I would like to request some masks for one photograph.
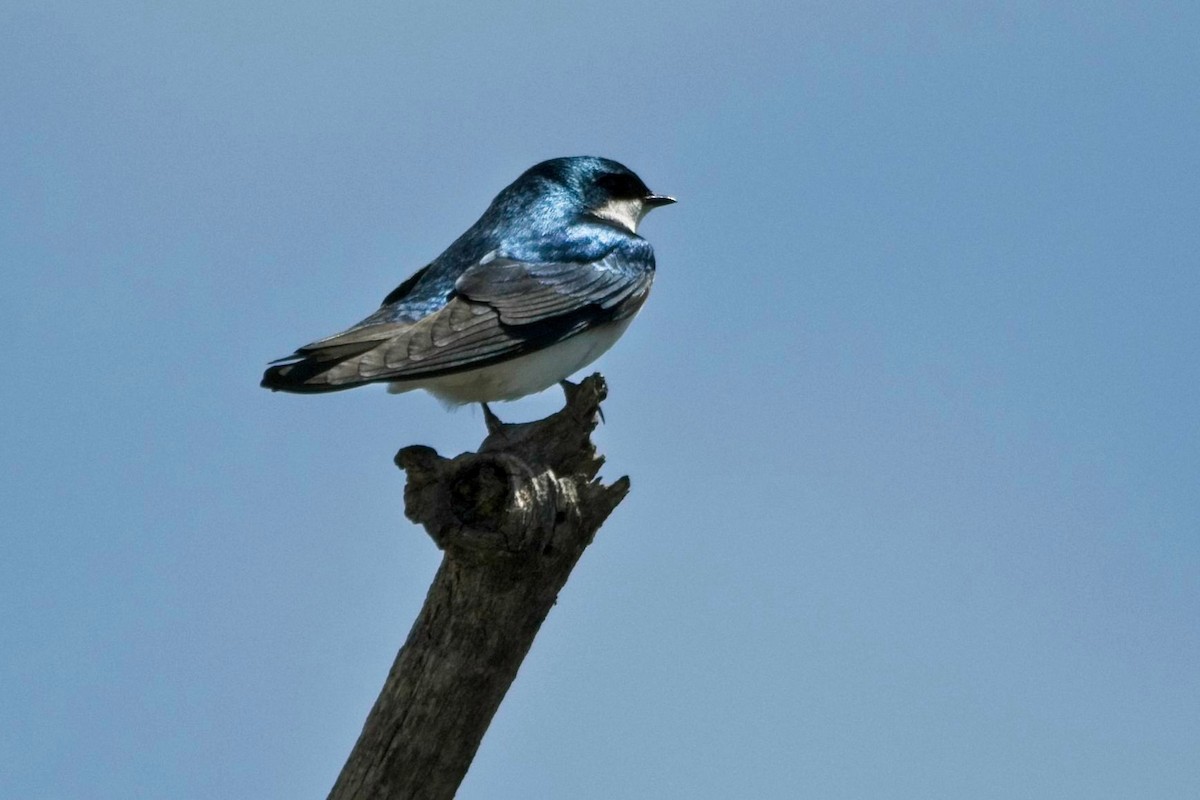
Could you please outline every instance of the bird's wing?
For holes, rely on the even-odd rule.
[[[475,368],[514,357],[565,339],[594,323],[624,318],[638,309],[648,293],[653,276],[653,261],[623,258],[615,252],[595,262],[532,263],[493,257],[471,267],[458,279],[454,293],[443,308],[415,322],[378,323],[362,325],[299,349],[287,363],[272,367],[264,377],[264,385],[294,391],[330,391],[370,382],[419,379]]]
[[[616,309],[632,297],[647,292],[654,273],[611,254],[605,258],[589,263],[531,263],[502,258],[485,259],[465,272],[456,282],[456,290],[460,295],[476,302],[485,303],[498,311],[502,324],[518,326],[541,322],[573,313],[592,305],[606,312]]]

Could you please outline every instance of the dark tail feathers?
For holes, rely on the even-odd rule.
[[[295,393],[322,393],[343,390],[363,385],[372,381],[344,378],[332,379],[326,374],[338,365],[371,349],[375,343],[361,343],[356,347],[341,346],[329,348],[301,349],[291,356],[272,363],[264,373],[260,385],[273,391],[283,391]]]

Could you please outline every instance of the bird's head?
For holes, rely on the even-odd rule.
[[[580,213],[619,226],[635,234],[639,223],[650,210],[676,202],[674,198],[652,192],[636,174],[618,162],[600,157],[579,156],[552,159],[531,167],[518,181],[539,182],[545,191],[564,192],[579,207]]]

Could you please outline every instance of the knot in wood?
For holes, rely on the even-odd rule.
[[[513,489],[509,475],[500,465],[491,460],[482,460],[467,465],[449,480],[449,490],[451,510],[464,525],[471,527],[492,527],[494,521],[502,517],[507,506]]]

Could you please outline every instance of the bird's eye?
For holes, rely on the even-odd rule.
[[[637,177],[629,174],[607,173],[597,177],[596,184],[614,198],[625,199],[642,198],[649,192]]]

